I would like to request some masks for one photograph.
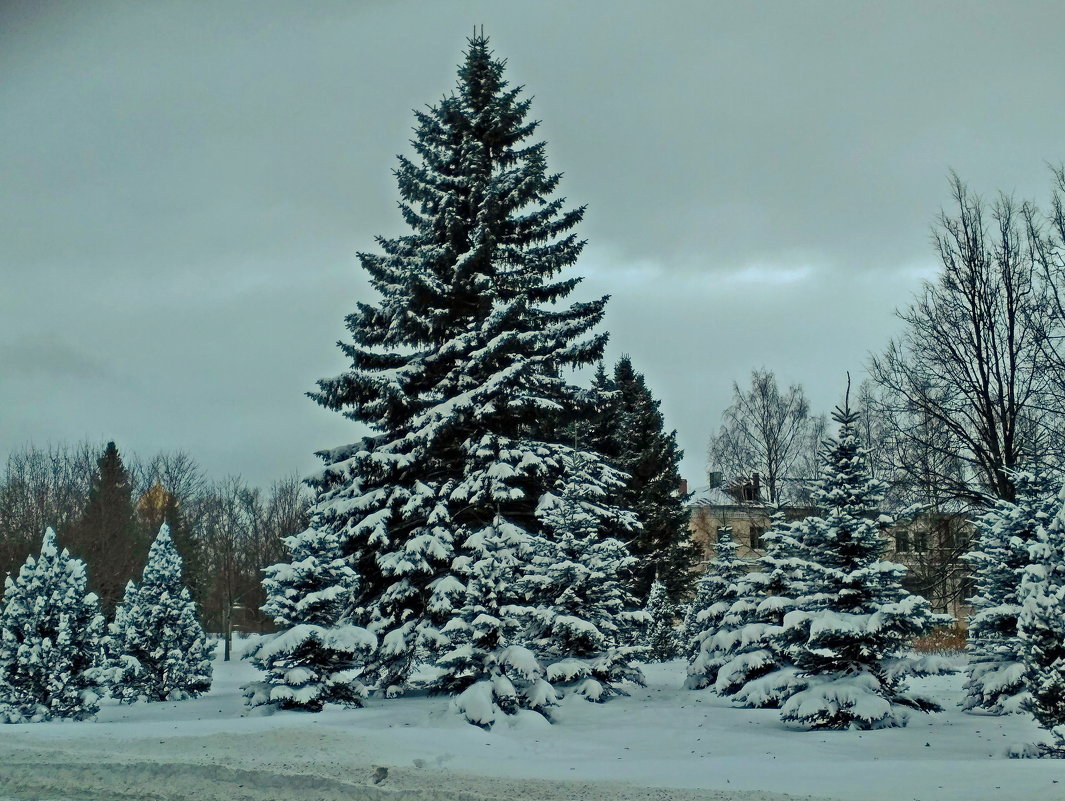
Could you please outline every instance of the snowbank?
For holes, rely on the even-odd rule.
[[[258,674],[246,663],[215,664],[216,686],[204,698],[128,706],[105,703],[96,722],[0,725],[0,796],[55,797],[96,801],[245,801],[356,801],[360,799],[493,799],[581,801],[629,800],[782,801],[786,798],[858,801],[1059,801],[1065,798],[1065,777],[1060,760],[1007,760],[1007,747],[1039,737],[1034,725],[1024,716],[997,718],[964,714],[955,706],[962,693],[962,675],[929,677],[918,687],[946,704],[948,712],[926,716],[915,714],[908,728],[873,732],[796,732],[785,729],[774,710],[735,710],[708,691],[681,690],[686,670],[680,661],[647,667],[648,686],[600,705],[576,698],[562,703],[555,726],[527,713],[486,732],[463,722],[449,710],[449,698],[408,696],[393,700],[371,699],[365,709],[328,708],[322,713],[281,712],[268,716],[246,711],[238,687]]]

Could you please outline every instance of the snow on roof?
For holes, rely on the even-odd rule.
[[[712,487],[706,486],[692,490],[692,495],[688,502],[688,506],[735,506],[740,505],[734,496],[730,494],[722,487]]]

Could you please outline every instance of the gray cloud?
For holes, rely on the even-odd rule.
[[[0,344],[0,373],[9,381],[30,380],[42,378],[59,381],[98,382],[115,378],[102,361],[52,334],[45,333],[38,336],[28,337],[9,343]]]
[[[1051,184],[1044,163],[1065,159],[1065,112],[1058,101],[1065,57],[1058,38],[1065,16],[1061,3],[639,3],[201,3],[3,4],[0,16],[0,274],[0,341],[35,378],[0,383],[0,453],[24,438],[116,437],[130,450],[185,447],[216,472],[242,472],[257,481],[314,465],[311,451],[355,436],[350,424],[317,408],[301,394],[344,366],[335,347],[343,316],[367,290],[353,253],[373,247],[373,235],[401,232],[391,171],[410,134],[412,110],[449,92],[466,34],[482,22],[515,82],[528,86],[553,167],[567,173],[561,190],[576,204],[588,204],[585,293],[612,293],[610,356],[628,351],[648,374],[689,454],[684,470],[699,479],[706,437],[716,428],[732,382],[763,365],[805,385],[818,404],[829,407],[841,393],[843,377],[897,330],[892,314],[932,267],[928,226],[947,195],[946,172],[952,166],[980,192],[1008,191],[1041,200]],[[54,392],[78,361],[61,343],[82,354],[82,393]],[[34,355],[29,343],[53,342]]]

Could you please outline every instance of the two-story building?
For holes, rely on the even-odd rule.
[[[969,565],[964,560],[973,532],[972,519],[961,511],[953,514],[927,513],[885,527],[886,558],[904,565],[908,570],[904,583],[907,589],[928,598],[935,610],[951,614],[963,624],[970,610],[966,600],[973,593]],[[712,557],[719,529],[730,527],[740,555],[753,561],[764,553],[761,538],[771,525],[772,508],[762,499],[759,478],[756,473],[750,480],[697,489],[689,499],[691,538],[706,563]],[[818,513],[818,508],[809,506],[792,506],[782,508],[787,520],[799,520]]]

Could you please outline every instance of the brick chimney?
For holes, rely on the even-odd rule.
[[[679,483],[679,494],[682,496],[687,495],[688,491],[688,484],[687,480],[682,478]]]

